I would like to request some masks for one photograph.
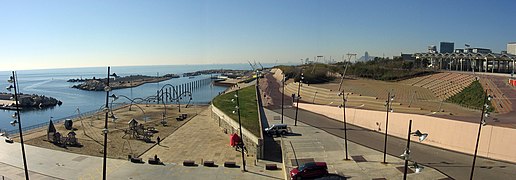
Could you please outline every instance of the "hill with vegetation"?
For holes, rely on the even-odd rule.
[[[296,66],[276,66],[279,68],[285,73],[286,78],[294,78],[295,81],[299,81],[301,72],[304,74],[304,82],[312,84],[326,83],[345,73],[347,77],[363,78],[386,81],[397,81],[430,74],[435,72],[421,67],[427,67],[418,62],[404,61],[400,59],[379,58],[377,57],[373,60],[365,62],[347,63],[341,62],[333,64],[327,64],[315,63]],[[347,71],[346,66],[348,66]]]

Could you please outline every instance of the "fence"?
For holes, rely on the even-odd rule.
[[[61,122],[67,119],[72,119],[77,118],[81,116],[90,116],[102,110],[96,109],[97,110],[93,110],[78,114],[64,117],[57,119],[52,120],[54,124],[60,123]],[[35,129],[50,125],[49,124],[48,120],[47,122],[45,122],[29,126],[23,127],[22,126],[22,131],[24,132]],[[19,129],[12,129],[14,130],[5,131],[7,135],[13,136],[17,136],[19,133]],[[119,104],[113,104],[113,107],[111,108],[117,108],[126,104],[127,103],[121,103]]]

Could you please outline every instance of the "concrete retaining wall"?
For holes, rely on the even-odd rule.
[[[422,143],[430,145],[460,152],[470,154],[474,154],[475,145],[478,132],[478,124],[422,115],[399,113],[389,113],[389,125],[388,133],[390,135],[402,138],[406,138],[406,134],[408,130],[408,122],[411,118],[413,121],[412,129],[430,134],[427,139]],[[481,135],[479,143],[478,155],[489,158],[516,163],[516,129],[487,125],[482,127]],[[355,125],[375,131],[384,132],[386,112],[350,108],[346,108],[346,121],[351,124]],[[336,120],[343,121],[342,110],[337,107],[300,103],[299,108],[323,115]]]
[[[237,120],[234,120],[227,115],[216,107],[212,105],[211,106],[212,113],[211,117],[228,135],[228,145],[230,140],[229,137],[230,134],[236,133],[239,134],[239,125]],[[261,158],[263,153],[263,139],[257,137],[249,131],[242,126],[242,131],[244,143],[247,149],[249,155],[251,155],[257,158]]]

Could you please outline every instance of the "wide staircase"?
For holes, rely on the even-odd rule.
[[[340,93],[338,92],[323,88],[311,86],[306,84],[301,84],[300,96],[302,97],[301,101],[317,104],[332,105],[336,106],[342,104],[342,97],[337,95]],[[347,107],[354,107],[377,110],[386,110],[385,104],[386,99],[380,99],[376,97],[369,96],[365,96],[351,92],[344,92],[347,96]],[[394,101],[391,108],[398,112],[407,112],[424,114],[430,112],[427,110],[423,110],[417,107],[409,107],[406,105],[399,102]],[[297,92],[299,85],[298,83],[290,83],[285,86],[285,94],[288,95],[297,94]]]
[[[399,83],[426,88],[430,90],[438,99],[442,101],[447,99],[461,92],[465,88],[469,86],[475,80],[475,76],[467,74],[455,73],[444,72],[425,76],[417,77],[402,81]]]
[[[480,78],[480,82],[483,88],[483,89],[487,89],[489,96],[490,94],[493,98],[491,102],[491,103],[497,112],[501,114],[507,113],[513,110],[512,107],[512,103],[506,96],[493,81],[488,78]]]

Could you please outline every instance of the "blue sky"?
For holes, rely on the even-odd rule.
[[[359,57],[367,50],[371,56],[392,56],[401,53],[423,52],[428,45],[437,45],[441,41],[455,42],[456,48],[462,48],[466,42],[475,47],[485,47],[497,52],[505,50],[507,42],[516,41],[516,1],[487,1],[437,0],[431,1],[395,0],[391,1],[303,0],[275,0],[245,1],[239,0],[185,1],[143,1],[139,0],[87,1],[8,1],[0,0],[0,57],[2,64],[0,70],[55,68],[69,67],[192,64],[244,63],[248,60],[266,62],[299,62],[300,58],[311,58],[320,55],[338,60],[346,53],[357,53]]]

